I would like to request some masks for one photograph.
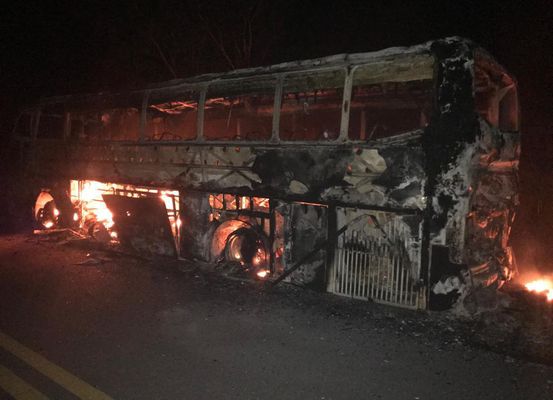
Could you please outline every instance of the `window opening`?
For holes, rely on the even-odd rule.
[[[519,128],[518,96],[515,81],[496,63],[480,52],[476,52],[475,56],[474,79],[474,96],[476,112],[485,120],[494,127],[498,127],[501,131],[510,132],[516,132]]]
[[[284,78],[282,101],[280,115],[280,139],[290,141],[304,141],[333,140],[338,138],[340,131],[341,115],[343,96],[343,89],[345,78],[345,70],[336,70],[307,75],[291,75]]]
[[[432,97],[433,87],[431,79],[400,82],[374,82],[374,68],[370,66],[362,66],[354,72],[349,122],[349,139],[354,140],[368,140],[384,138],[424,128],[429,123],[432,107]]]
[[[108,140],[119,141],[137,141],[139,137],[140,115],[139,109],[134,107],[124,107],[120,108],[112,108],[95,111],[78,111],[70,113],[70,140],[79,140],[87,142],[104,141]]]
[[[192,140],[196,138],[199,94],[194,91],[186,91],[177,95],[170,96],[150,95],[146,118],[146,133],[145,135],[147,140]]]
[[[237,140],[252,141],[267,140],[271,138],[272,130],[272,121],[276,81],[272,80],[267,82],[244,82],[240,88],[230,87],[228,82],[223,85],[215,85],[209,88],[206,96],[204,116],[204,136],[206,140]]]
[[[60,105],[53,105],[51,106],[47,106],[42,109],[40,114],[37,137],[40,139],[62,139],[65,125],[65,113],[63,107]]]

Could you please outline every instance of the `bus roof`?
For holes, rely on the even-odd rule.
[[[216,81],[221,81],[241,78],[269,76],[278,74],[302,71],[315,71],[319,69],[337,68],[365,64],[377,63],[387,61],[393,64],[395,60],[404,62],[424,56],[430,57],[432,53],[431,48],[433,44],[439,42],[474,47],[473,42],[468,39],[457,37],[448,37],[443,39],[433,40],[422,44],[406,47],[393,47],[371,52],[341,54],[312,59],[287,62],[266,66],[232,70],[220,73],[212,73],[199,75],[187,78],[154,83],[138,89],[82,94],[77,94],[42,98],[37,105],[43,105],[61,103],[87,103],[102,99],[111,99],[122,98],[139,100],[145,91],[169,90],[190,85],[200,87]]]

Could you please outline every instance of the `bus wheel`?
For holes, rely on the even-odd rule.
[[[34,216],[36,221],[40,228],[45,229],[55,228],[58,224],[59,216],[60,213],[56,205],[55,201],[53,197],[50,193],[46,191],[42,191],[38,196],[35,203],[34,212]]]
[[[69,196],[64,191],[60,190],[43,189],[38,195],[35,202],[34,211],[34,218],[39,229],[64,228],[70,227],[75,228],[79,226],[78,210],[71,202]]]

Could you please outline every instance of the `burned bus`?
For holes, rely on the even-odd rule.
[[[474,286],[500,285],[514,274],[516,264],[508,241],[517,203],[517,173],[519,153],[519,115],[516,80],[488,53],[466,38],[446,38],[411,47],[392,48],[370,53],[347,54],[175,80],[123,92],[45,98],[21,114],[13,131],[25,164],[37,182],[36,221],[44,230],[70,226],[100,240],[119,242],[124,248],[151,256],[181,257],[226,266],[263,279],[280,280],[340,295],[410,308],[440,308]]]

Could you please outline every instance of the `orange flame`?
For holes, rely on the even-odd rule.
[[[548,279],[539,279],[532,281],[525,284],[526,289],[532,292],[546,295],[548,301],[553,301],[553,282]]]
[[[262,279],[267,277],[270,271],[264,269],[257,271],[257,276]]]
[[[98,222],[102,222],[108,230],[114,225],[113,216],[103,201],[102,195],[110,185],[94,181],[85,181],[83,184],[83,188],[80,194],[80,199],[86,206],[88,213],[94,215]]]
[[[114,226],[113,215],[105,203],[103,197],[104,194],[113,194],[135,198],[151,196],[158,196],[165,205],[173,233],[174,237],[178,239],[182,222],[180,218],[180,197],[178,190],[163,190],[155,188],[109,183],[87,180],[80,181],[76,180],[71,180],[71,199],[78,212],[74,212],[73,219],[76,222],[80,222],[82,228],[89,222],[101,222],[111,235],[115,241],[117,238],[117,233],[113,231]],[[132,217],[131,212],[126,209],[126,217]]]

